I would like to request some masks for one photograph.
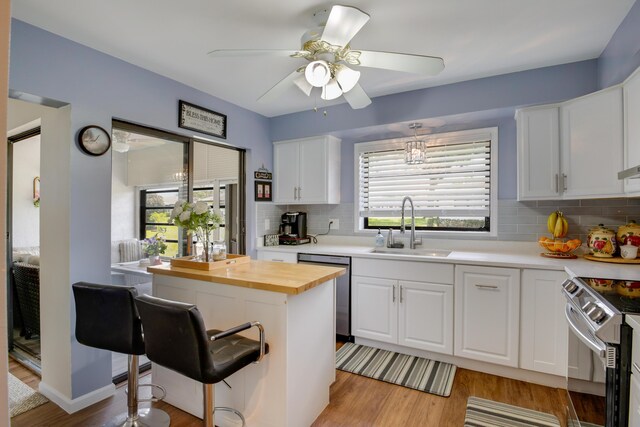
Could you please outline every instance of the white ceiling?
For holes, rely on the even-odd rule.
[[[270,117],[314,108],[314,96],[307,97],[293,86],[280,101],[268,104],[256,102],[257,98],[284,77],[307,61],[293,58],[209,58],[206,53],[215,49],[300,49],[299,37],[313,25],[312,13],[335,4],[314,0],[182,0],[83,0],[14,0],[11,5],[14,17],[183,83],[248,109]],[[370,97],[385,95],[483,77],[594,58],[598,57],[633,4],[634,0],[354,0],[343,4],[357,7],[371,15],[371,19],[350,43],[353,48],[430,55],[444,58],[445,70],[437,77],[422,77],[405,73],[363,68],[360,83]],[[342,97],[330,104],[318,97],[318,107],[345,102]]]

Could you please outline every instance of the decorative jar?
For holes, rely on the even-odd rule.
[[[227,257],[227,251],[226,242],[223,240],[217,240],[212,243],[210,251],[210,257],[212,261],[216,261],[225,260]]]
[[[607,258],[613,257],[617,249],[616,234],[613,230],[606,228],[602,223],[597,226],[589,230],[588,239],[588,246],[591,256]]]
[[[627,244],[635,246],[640,246],[640,226],[633,219],[627,224],[619,227],[616,235],[617,239],[617,243],[621,246]]]

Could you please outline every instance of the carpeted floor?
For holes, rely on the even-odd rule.
[[[456,370],[455,365],[378,349],[352,343],[346,343],[336,352],[336,367],[341,370],[387,382],[433,394],[446,397],[450,395]]]
[[[9,397],[10,417],[16,416],[29,410],[48,402],[48,399],[22,382],[9,372],[8,375]]]
[[[560,427],[560,422],[554,415],[494,401],[471,396],[468,399],[464,427]]]

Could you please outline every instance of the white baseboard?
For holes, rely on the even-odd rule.
[[[41,381],[39,385],[39,390],[44,396],[57,405],[69,414],[76,412],[102,400],[112,396],[115,392],[115,385],[112,383],[104,387],[71,400],[66,396],[62,395],[59,391],[49,386],[45,383]]]
[[[355,343],[385,350],[388,350],[410,355],[453,364],[461,368],[533,383],[549,387],[566,389],[566,378],[554,375],[516,368],[480,361],[473,360],[457,356],[442,354],[415,349],[410,348],[394,344],[380,342],[364,338],[356,338]]]

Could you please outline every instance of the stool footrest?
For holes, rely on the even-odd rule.
[[[242,413],[239,411],[233,408],[227,407],[214,407],[214,413],[217,411],[222,411],[231,412],[238,416],[241,419],[242,423],[242,427],[246,427],[246,422],[244,417]]]
[[[166,397],[166,390],[163,386],[155,384],[140,384],[139,383],[138,388],[139,389],[143,387],[150,387],[155,388],[161,391],[162,392],[162,396],[158,398],[154,397],[147,399],[138,399],[138,403],[142,403],[151,402],[153,403],[161,401]],[[128,389],[125,389],[125,393],[128,394]]]

